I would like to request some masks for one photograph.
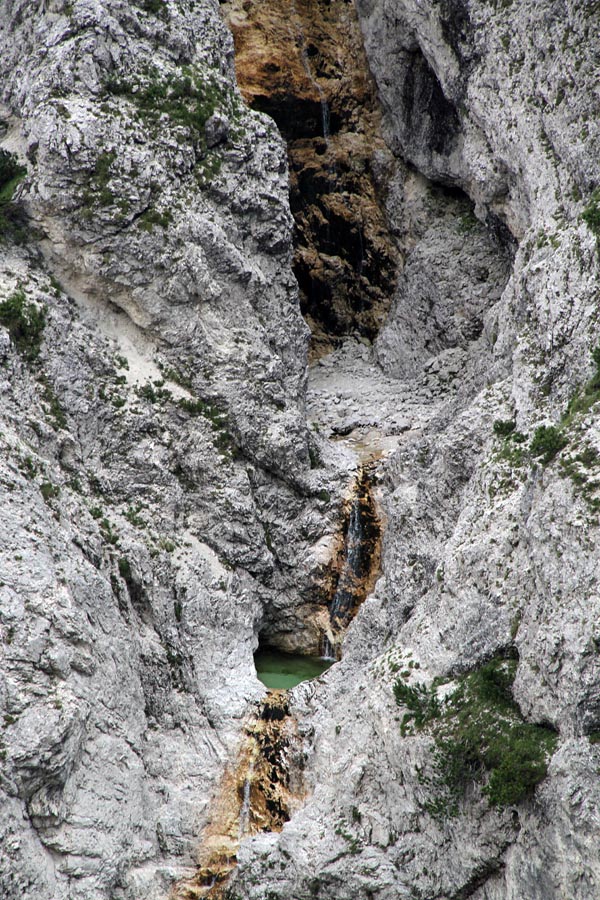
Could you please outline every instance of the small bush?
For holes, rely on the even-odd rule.
[[[500,808],[517,804],[534,790],[535,786],[544,778],[547,772],[547,758],[556,740],[554,734],[547,729],[539,726],[523,724],[513,726],[502,733],[496,742],[491,742],[486,752],[486,763],[492,769],[488,784],[483,789],[491,805]]]
[[[129,561],[126,557],[122,557],[118,559],[118,567],[119,573],[123,579],[127,582],[132,579],[132,574],[131,567]]]
[[[115,196],[109,185],[113,176],[112,169],[117,157],[116,151],[104,151],[98,157],[89,178],[88,184],[82,195],[86,216],[91,216],[93,206],[110,206],[115,200]]]
[[[166,0],[133,0],[135,6],[152,15],[159,16],[163,19],[166,19],[168,14],[168,8]]]
[[[49,482],[43,482],[40,487],[40,491],[45,502],[48,503],[53,499],[57,499],[60,494],[60,488],[56,486]]]
[[[539,426],[534,433],[530,447],[530,453],[535,457],[541,458],[542,463],[545,465],[551,462],[556,456],[567,444],[567,440],[563,432],[555,426]]]
[[[496,658],[461,678],[455,692],[443,703],[438,700],[435,687],[407,686],[398,680],[394,686],[394,694],[399,705],[408,707],[409,711],[404,717],[401,728],[403,734],[408,733],[408,723],[420,730],[427,728],[433,736],[433,777],[429,778],[420,772],[420,781],[431,788],[432,794],[425,806],[433,815],[455,815],[458,811],[458,802],[469,783],[478,782],[491,805],[499,808],[519,803],[528,796],[546,775],[548,760],[556,747],[557,736],[551,729],[525,722],[511,694],[517,665],[515,660]]]
[[[12,154],[3,149],[0,149],[0,202],[4,202],[11,199],[16,184],[25,176],[27,169],[20,165],[15,154]]]
[[[493,424],[493,431],[498,436],[507,437],[515,431],[516,423],[514,420],[495,420]]]
[[[0,303],[0,323],[6,327],[19,353],[28,361],[32,362],[36,360],[39,355],[45,322],[45,312],[27,299],[24,290],[19,288],[5,300]]]
[[[150,208],[138,219],[137,223],[138,227],[145,231],[150,232],[152,231],[154,226],[157,225],[165,229],[173,222],[173,216],[171,210],[166,210],[162,213],[154,208]]]
[[[27,234],[24,213],[20,207],[11,202],[16,187],[26,174],[26,168],[20,165],[16,156],[0,148],[0,238],[9,237],[18,242],[24,242]]]
[[[309,446],[309,455],[310,465],[311,469],[323,468],[323,463],[320,451],[318,447]]]
[[[64,410],[50,383],[44,375],[39,377],[42,390],[42,397],[47,406],[47,413],[51,426],[57,431],[66,427],[67,423],[67,418]]]
[[[441,711],[435,688],[428,688],[422,684],[411,686],[407,685],[399,678],[393,686],[393,690],[396,702],[400,706],[405,707],[409,710],[404,714],[401,726],[401,732],[404,736],[411,721],[416,727],[420,728],[439,716]]]
[[[597,244],[600,242],[600,191],[596,190],[592,195],[588,204],[581,215],[582,219],[596,238]]]

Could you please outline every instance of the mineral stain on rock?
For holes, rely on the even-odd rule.
[[[214,900],[223,897],[228,880],[237,863],[237,854],[241,841],[246,837],[259,832],[280,831],[293,812],[302,803],[303,791],[299,767],[289,763],[295,747],[299,742],[296,722],[290,711],[287,692],[282,690],[271,691],[260,703],[256,712],[248,719],[235,767],[226,771],[213,806],[212,817],[204,832],[198,855],[198,867],[192,878],[178,885],[172,895],[172,900],[197,900],[204,897]]]
[[[396,278],[397,254],[385,217],[378,178],[390,158],[380,133],[380,114],[353,5],[339,0],[327,3],[316,0],[271,0],[267,3],[251,3],[232,0],[224,5],[226,18],[235,38],[237,79],[249,106],[272,115],[287,142],[290,168],[290,203],[296,226],[295,274],[300,287],[302,310],[312,330],[315,349],[327,347],[333,339],[356,331],[369,338],[375,337],[388,309]]]
[[[195,900],[204,896],[216,900],[223,897],[229,878],[237,864],[237,855],[241,841],[252,834],[279,831],[304,800],[301,765],[294,758],[294,747],[299,748],[297,722],[291,713],[287,689],[271,689],[247,723],[235,767],[226,771],[213,806],[212,817],[203,835],[198,856],[198,868],[192,879],[181,884],[174,891],[173,900]],[[321,667],[308,669],[304,677],[314,677],[327,668],[327,659],[339,658],[344,634],[362,602],[373,588],[379,572],[381,529],[372,488],[374,463],[362,465],[354,485],[342,532],[342,547],[335,587],[329,607],[329,623],[323,636]]]
[[[344,529],[344,538],[338,577],[329,606],[329,625],[323,637],[323,656],[337,658],[341,653],[341,644],[346,630],[362,603],[373,589],[379,573],[382,531],[372,490],[373,464],[361,467],[349,503]]]

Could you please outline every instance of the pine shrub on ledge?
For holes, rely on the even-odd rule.
[[[393,687],[397,704],[406,709],[401,726],[402,735],[414,734],[416,730],[429,732],[433,739],[433,756],[430,776],[425,773],[425,767],[419,770],[419,781],[430,789],[430,795],[423,808],[437,816],[456,815],[469,784],[478,783],[491,806],[501,808],[518,804],[527,798],[547,774],[548,760],[556,748],[557,734],[550,728],[525,722],[512,696],[512,688],[517,664],[514,659],[496,658],[459,679],[455,691],[444,701],[438,698],[438,684],[408,686],[399,678]]]

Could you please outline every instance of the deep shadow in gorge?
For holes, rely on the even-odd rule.
[[[223,7],[235,41],[237,78],[244,97],[253,108],[272,115],[287,142],[290,167],[290,203],[296,224],[296,247],[294,270],[300,287],[302,311],[318,344],[355,332],[373,340],[386,316],[396,283],[397,252],[386,221],[375,169],[383,169],[390,158],[381,135],[378,103],[362,45],[362,40],[353,5],[343,0],[296,0],[292,3],[276,0],[261,4],[234,0]]]

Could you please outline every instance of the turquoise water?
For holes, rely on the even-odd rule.
[[[289,689],[302,682],[316,677],[328,669],[333,661],[317,657],[311,657],[286,653],[272,649],[263,649],[257,651],[254,657],[255,664],[258,677],[267,688],[274,689]]]

